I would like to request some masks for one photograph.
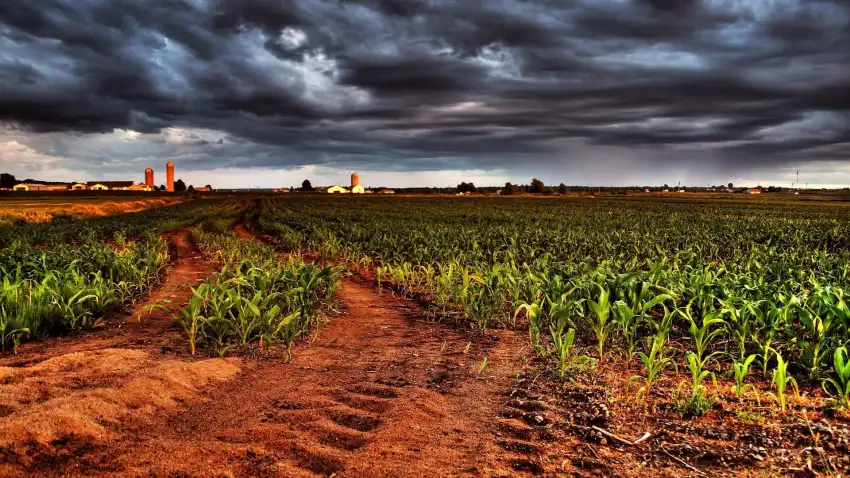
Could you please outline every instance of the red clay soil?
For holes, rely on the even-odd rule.
[[[65,340],[78,342],[77,347],[46,345],[40,352],[55,358],[33,365],[0,368],[0,403],[9,403],[0,421],[0,476],[48,475],[250,476],[511,476],[527,466],[522,440],[501,440],[499,423],[513,421],[496,415],[522,363],[524,339],[515,332],[474,333],[427,321],[419,305],[358,281],[346,279],[338,295],[344,309],[309,341],[296,345],[292,364],[275,359],[193,359],[134,346],[134,342],[99,338],[92,334]]]

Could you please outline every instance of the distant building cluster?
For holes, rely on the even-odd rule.
[[[154,171],[151,167],[144,170],[144,182],[136,183],[133,181],[91,181],[84,183],[52,183],[48,184],[38,183],[24,183],[13,186],[12,191],[32,191],[47,192],[70,191],[153,191],[157,189],[154,177]],[[169,192],[175,192],[174,169],[174,165],[171,161],[166,164],[166,179],[165,190]],[[209,186],[196,188],[193,190],[202,192],[211,190]]]
[[[63,183],[46,185],[44,184],[35,184],[27,183],[15,185],[13,191],[83,191],[87,190],[98,191],[118,190],[131,191],[152,191],[152,188],[143,183],[136,184],[132,181],[93,181],[85,183]]]
[[[344,187],[339,185],[318,187],[316,189],[317,191],[330,194],[393,194],[396,192],[391,189],[381,189],[376,191],[374,190],[366,189],[360,184],[358,172],[351,173],[351,181],[349,187]]]

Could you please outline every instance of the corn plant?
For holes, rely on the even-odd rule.
[[[519,315],[519,313],[524,311],[529,321],[529,340],[532,350],[539,351],[541,347],[540,323],[541,319],[541,309],[540,304],[534,303],[523,303],[517,309],[514,315]]]
[[[693,316],[692,309],[693,299],[684,307],[676,311],[687,320],[688,326],[688,332],[693,342],[695,351],[694,355],[698,363],[700,369],[704,368],[706,363],[714,356],[720,353],[716,351],[709,353],[708,351],[715,339],[724,335],[725,331],[722,326],[724,322],[720,317],[719,312],[714,312],[704,313],[700,321]],[[690,362],[690,355],[688,359]]]
[[[689,352],[686,357],[687,366],[691,373],[691,393],[689,397],[685,398],[677,398],[676,405],[680,412],[687,416],[702,416],[711,408],[716,399],[712,397],[707,397],[707,390],[703,382],[710,377],[716,382],[716,376],[711,372],[704,369],[704,361],[694,352]]]
[[[822,385],[825,391],[829,393],[828,388],[831,387],[838,397],[838,403],[845,408],[850,408],[850,360],[848,360],[848,353],[846,347],[841,347],[836,349],[833,355],[834,378],[830,377],[825,379]]]
[[[732,391],[739,400],[741,398],[748,388],[757,393],[755,386],[751,384],[745,384],[744,381],[749,371],[750,366],[757,357],[756,354],[752,354],[742,361],[735,360],[732,366],[733,375],[735,383],[731,388]]]
[[[612,306],[610,293],[606,288],[599,284],[595,284],[599,289],[599,294],[597,300],[589,299],[587,301],[588,308],[592,314],[586,317],[589,327],[594,333],[597,343],[597,350],[600,361],[603,359],[605,343],[613,328],[616,325],[614,321],[610,320]]]
[[[788,364],[783,358],[781,354],[777,351],[776,355],[777,365],[773,372],[772,381],[773,388],[775,389],[776,393],[772,395],[775,399],[783,412],[786,410],[786,405],[787,401],[785,393],[789,384],[793,386],[794,390],[799,393],[796,380],[788,374],[787,369]]]
[[[550,326],[550,330],[557,360],[557,371],[559,379],[563,379],[568,367],[568,361],[575,338],[575,329],[571,328],[565,331],[567,325],[570,319],[570,313],[571,305],[566,305],[555,308],[552,312],[552,320]]]
[[[644,367],[645,375],[641,376],[637,375],[630,377],[629,384],[636,380],[642,380],[643,384],[638,391],[638,398],[648,395],[650,393],[652,386],[665,369],[672,368],[677,368],[672,358],[665,356],[665,346],[667,338],[666,332],[662,331],[646,339],[646,343],[649,353],[637,352]]]
[[[824,355],[824,350],[833,334],[833,330],[834,323],[832,314],[826,315],[825,317],[818,312],[807,307],[799,311],[799,321],[803,327],[805,339],[798,342],[803,354],[807,359],[807,366],[809,373],[809,379],[814,380],[820,376],[821,365]]]

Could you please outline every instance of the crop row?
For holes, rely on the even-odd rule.
[[[223,356],[233,348],[247,350],[256,345],[264,351],[275,345],[283,345],[285,361],[291,359],[291,346],[295,339],[319,327],[323,314],[332,304],[340,268],[306,263],[298,256],[279,257],[274,247],[239,237],[227,232],[214,232],[198,229],[193,232],[201,251],[221,268],[210,279],[192,290],[192,295],[187,305],[179,309],[175,317],[185,331],[191,354],[195,354],[198,347],[205,347]]]

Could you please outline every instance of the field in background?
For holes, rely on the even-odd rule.
[[[121,213],[135,212],[150,208],[174,204],[185,199],[181,197],[106,197],[38,196],[18,197],[6,195],[0,198],[0,225],[9,224],[21,219],[30,222],[42,222],[49,221],[58,216],[84,217],[89,216],[103,216]]]

